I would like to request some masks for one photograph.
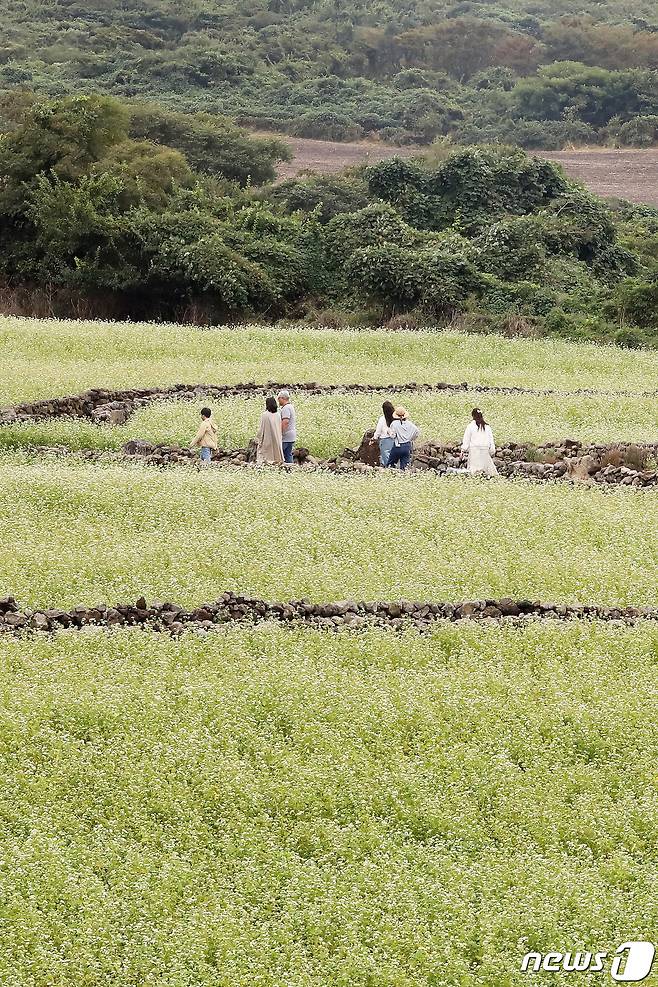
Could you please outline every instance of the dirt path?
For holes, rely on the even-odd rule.
[[[541,156],[560,163],[570,177],[581,180],[596,193],[605,197],[617,197],[658,206],[658,149],[640,150],[584,149],[567,151],[537,152]],[[290,178],[308,169],[326,173],[334,173],[348,167],[364,163],[372,163],[395,156],[411,157],[421,149],[413,146],[398,148],[374,142],[341,143],[282,136],[294,151],[294,160],[280,165],[279,174],[281,178]]]

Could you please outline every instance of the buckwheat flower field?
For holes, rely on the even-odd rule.
[[[389,332],[373,330],[347,332],[312,329],[283,330],[258,326],[201,330],[185,326],[0,318],[0,345],[3,356],[0,377],[2,403],[10,403],[99,387],[138,387],[175,382],[230,383],[252,380],[319,381],[326,383],[368,382],[376,384],[441,381],[568,390],[587,388],[620,391],[654,391],[658,389],[658,353],[548,340],[534,341],[472,336],[453,332]]]
[[[614,949],[630,929],[649,939],[658,919],[655,885],[658,638],[653,629],[534,625],[524,629],[444,626],[425,638],[374,632],[338,635],[265,626],[170,640],[143,632],[93,632],[34,641],[0,640],[3,757],[0,773],[2,885],[0,981],[10,985],[201,985],[334,987],[357,984],[415,987],[544,982],[518,972],[520,956],[529,949],[595,940],[600,949]]]
[[[658,499],[652,491],[600,491],[555,484],[536,485],[523,481],[491,483],[460,477],[439,481],[431,476],[340,477],[329,474],[283,475],[273,470],[159,471],[142,466],[94,465],[56,460],[22,460],[4,455],[0,472],[0,510],[8,520],[0,534],[0,593],[13,591],[20,601],[41,606],[120,601],[142,595],[197,605],[229,589],[266,598],[451,600],[508,596],[603,604],[657,605]]]
[[[180,464],[164,469],[120,454],[127,438],[187,444],[197,424],[200,402],[166,400],[137,410],[124,425],[95,425],[90,419],[45,419],[0,427],[0,987],[519,987],[523,984],[604,987],[610,972],[520,972],[526,952],[613,951],[628,940],[655,941],[658,924],[658,624],[652,611],[623,623],[616,607],[658,608],[658,488],[380,471],[366,473]],[[458,443],[473,405],[483,406],[500,442],[658,442],[657,353],[562,343],[471,336],[455,333],[130,325],[0,318],[0,406],[99,388],[280,381],[393,385],[393,394],[298,395],[299,443],[326,457],[358,443],[387,395],[407,405],[425,437]],[[276,602],[525,600],[612,607],[607,619],[558,619],[557,611],[527,619],[438,620],[429,627],[362,621],[357,629],[254,617],[254,622],[112,628],[87,622],[54,632],[27,612],[28,628],[16,629],[10,596],[37,611],[160,600],[191,609],[228,591]],[[238,448],[254,436],[262,398],[212,400],[222,445]],[[413,383],[468,382],[472,390],[440,393],[404,388]],[[482,385],[531,389],[534,393],[477,392]],[[642,983],[658,985],[658,966]]]

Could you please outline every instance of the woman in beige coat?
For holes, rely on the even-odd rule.
[[[257,447],[257,464],[282,464],[284,461],[282,441],[282,431],[281,418],[276,399],[269,396],[266,400],[266,407],[261,416],[258,432],[256,437]]]

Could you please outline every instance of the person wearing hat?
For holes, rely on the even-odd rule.
[[[407,410],[402,406],[398,406],[394,412],[391,430],[394,442],[388,461],[387,466],[393,468],[398,465],[401,470],[406,470],[411,460],[413,443],[419,434],[419,429],[409,418]]]
[[[290,400],[290,392],[286,389],[282,389],[278,394],[278,403],[280,408],[282,435],[282,443],[284,462],[288,464],[293,464],[293,452],[294,444],[297,438],[296,418],[296,414],[294,406]]]

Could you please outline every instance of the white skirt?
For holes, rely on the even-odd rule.
[[[488,447],[470,447],[468,453],[468,472],[472,474],[483,473],[488,476],[494,476],[498,475],[497,470],[490,453]]]

